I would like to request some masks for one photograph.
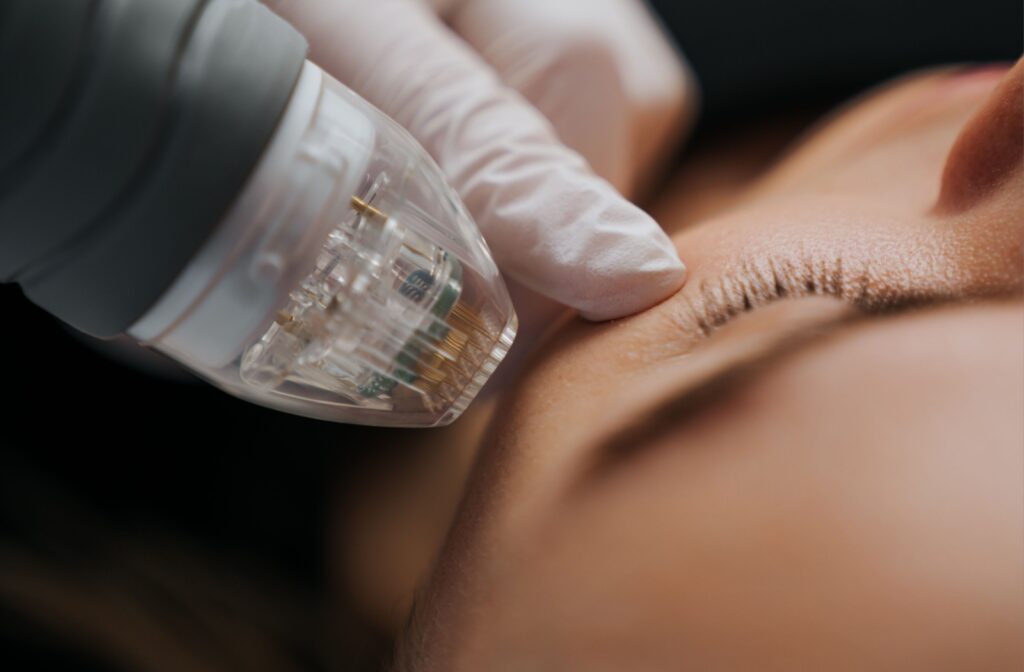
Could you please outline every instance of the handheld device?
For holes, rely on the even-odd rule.
[[[512,344],[517,324],[509,296],[479,231],[433,160],[400,126],[306,59],[306,41],[288,24],[253,0],[7,0],[0,7],[0,63],[0,90],[0,280],[18,283],[29,299],[73,327],[101,338],[124,333],[165,353],[233,395],[287,412],[350,423],[401,426],[433,426],[453,422],[469,404]]]

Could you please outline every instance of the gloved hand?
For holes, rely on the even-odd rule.
[[[640,0],[432,0],[443,16],[448,16],[452,27],[499,73],[503,82],[519,92],[551,121],[561,141],[584,156],[593,170],[630,198],[674,148],[675,142],[693,119],[697,104],[695,80],[680,54],[675,52]]]
[[[447,19],[461,38],[423,0],[265,0],[268,5],[307,36],[313,61],[403,125],[436,160],[479,225],[516,298],[516,283],[596,320],[616,318],[642,310],[667,297],[682,285],[686,271],[669,239],[651,218],[623,198],[608,181],[596,175],[583,157],[560,142],[559,134],[624,189],[642,172],[684,116],[687,81],[681,65],[637,0],[464,0],[448,10]],[[527,94],[555,124],[523,98]]]

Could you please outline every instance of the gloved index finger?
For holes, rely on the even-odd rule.
[[[637,312],[667,297],[684,282],[685,269],[668,237],[650,217],[620,196],[609,184],[595,175],[580,156],[559,143],[550,124],[515,92],[501,83],[493,71],[417,0],[377,0],[372,3],[347,0],[325,3],[312,0],[285,0],[270,6],[308,36],[313,60],[404,126],[434,157],[479,224],[503,273],[529,288],[575,309],[590,319],[609,319]]]

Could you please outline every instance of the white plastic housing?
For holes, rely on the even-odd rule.
[[[247,185],[219,227],[159,302],[128,331],[135,338],[168,354],[218,386],[239,397],[291,413],[353,424],[420,427],[448,424],[464,411],[511,346],[517,323],[508,293],[478,230],[430,157],[401,127],[308,61],[279,127]]]

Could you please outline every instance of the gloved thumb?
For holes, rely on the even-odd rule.
[[[311,59],[404,126],[434,157],[478,223],[503,273],[530,289],[580,311],[585,318],[599,320],[620,317],[645,309],[676,291],[684,281],[685,269],[668,237],[650,217],[620,196],[608,183],[595,175],[581,156],[560,144],[547,120],[514,91],[503,84],[492,70],[418,0],[339,0],[329,3],[312,0],[282,0],[270,6],[305,34],[311,45]]]

